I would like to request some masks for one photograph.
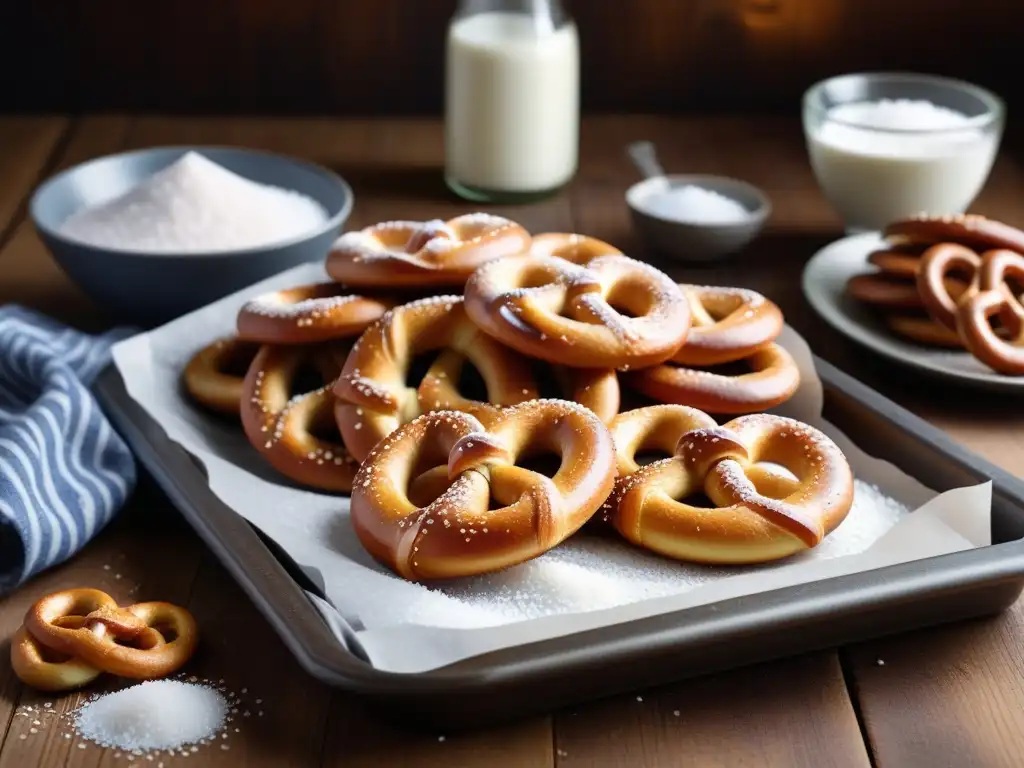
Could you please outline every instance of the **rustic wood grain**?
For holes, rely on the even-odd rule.
[[[23,111],[133,110],[205,113],[380,114],[439,114],[442,108],[445,31],[456,0],[378,0],[372,3],[331,0],[249,0],[245,2],[137,4],[126,0],[36,0],[30,3],[5,3],[0,10],[0,71],[18,71],[19,87],[7,91],[0,109]],[[1021,93],[1020,82],[999,52],[1015,50],[1015,32],[1024,22],[1024,7],[1002,0],[934,0],[925,14],[914,0],[673,0],[566,0],[580,30],[584,106],[588,111],[613,112],[780,109],[796,115],[801,94],[816,79],[847,71],[910,70],[947,74],[989,85],[1011,99]]]
[[[587,705],[559,714],[556,720],[556,754],[560,768],[695,766],[703,768],[742,766],[815,766],[819,768],[866,768],[870,762],[835,653],[820,653],[702,678],[632,696]]]
[[[40,177],[70,123],[67,119],[59,117],[0,117],[0,199],[0,246],[5,241],[12,226],[21,215],[33,185]]]

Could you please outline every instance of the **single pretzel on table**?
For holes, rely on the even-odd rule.
[[[129,678],[146,680],[164,677],[176,671],[190,659],[198,645],[198,630],[194,618],[184,608],[163,602],[147,602],[120,607],[110,595],[97,589],[81,588],[62,591],[43,597],[26,612],[23,626],[12,643],[12,666],[23,681],[42,690],[66,690],[86,684],[103,672]],[[66,658],[54,660],[56,654]]]
[[[383,222],[373,226],[343,234],[333,245],[326,259],[326,270],[331,277],[339,282],[358,287],[395,287],[462,286],[475,268],[487,261],[507,255],[525,252],[530,246],[532,238],[522,226],[506,218],[483,213],[470,213],[447,221],[435,220],[424,222],[400,221]]]
[[[424,413],[436,410],[463,410],[487,424],[504,407],[537,398],[538,392],[528,361],[484,334],[468,318],[462,298],[458,296],[439,296],[414,301],[391,310],[369,328],[356,342],[333,389],[336,398],[335,419],[346,444],[355,458],[362,461],[376,444],[403,424]],[[467,362],[473,365],[480,374],[486,389],[486,401],[471,399],[459,390],[460,375]],[[439,353],[421,380],[414,386],[407,386],[407,377],[415,356],[433,352]]]
[[[799,421],[765,414],[742,416],[719,427],[705,426],[697,413],[678,411],[667,417],[664,406],[623,413],[610,428],[620,454],[619,466],[629,468],[630,448],[652,442],[663,448],[671,439],[670,426],[679,431],[672,457],[643,466],[619,479],[607,509],[610,522],[628,541],[674,559],[711,564],[750,564],[776,560],[815,547],[844,520],[852,506],[854,489],[853,474],[841,450],[825,434]],[[713,504],[712,509],[686,503],[689,496],[703,493]],[[783,467],[788,474],[757,466],[761,461]]]
[[[556,400],[536,400],[506,409],[488,427],[469,414],[450,410],[428,413],[400,427],[387,441],[375,447],[359,469],[352,492],[351,519],[360,540],[369,553],[406,580],[419,581],[460,577],[494,571],[532,559],[565,540],[588,521],[610,494],[615,480],[614,448],[608,429],[591,411],[571,402]],[[553,451],[561,458],[560,468],[551,478],[519,465],[532,453]],[[412,492],[411,479],[440,474],[436,468],[443,467],[436,498]]]
[[[350,490],[357,463],[342,441],[323,437],[336,429],[333,416],[334,400],[331,389],[339,374],[350,345],[345,340],[318,346],[298,345],[264,345],[254,360],[245,379],[241,408],[242,427],[249,442],[281,474],[298,483],[325,491],[346,492]],[[301,374],[305,369],[316,373],[320,385],[307,392],[295,392]]]
[[[662,403],[686,405],[715,414],[749,413],[767,410],[788,401],[796,392],[800,384],[800,371],[794,359],[780,344],[772,343],[745,359],[731,364],[746,370],[732,374],[682,366],[671,363],[622,374],[626,386]]]
[[[242,396],[245,373],[259,350],[259,345],[232,337],[225,337],[217,340],[201,349],[189,360],[182,374],[182,378],[186,391],[199,404],[211,410],[237,417]]]
[[[728,287],[681,284],[681,288],[689,303],[693,318],[693,323],[685,342],[672,358],[673,362],[683,365],[711,366],[748,358],[774,341],[783,329],[783,316],[779,307],[759,293],[747,289]]]
[[[492,261],[478,268],[465,285],[466,310],[473,322],[489,335],[528,356],[571,367],[610,368],[625,370],[655,365],[670,358],[683,344],[691,327],[691,314],[688,302],[679,287],[663,273],[641,262],[616,254],[600,256],[581,266],[557,257],[526,254]],[[632,316],[619,313],[616,306],[624,307]]]
[[[353,293],[351,289],[338,283],[324,282],[266,293],[255,297],[244,304],[237,316],[237,335],[242,340],[270,344],[295,344],[316,343],[356,336],[392,306],[394,302]]]
[[[983,254],[978,274],[977,291],[963,298],[958,306],[956,317],[957,329],[966,347],[975,357],[998,373],[1015,376],[1024,375],[1024,307],[1017,295],[1007,283],[1007,277],[1020,282],[1024,281],[1024,256],[1009,250],[1002,249],[989,251]],[[992,326],[991,320],[995,315],[1000,318],[1006,338],[1002,338]]]

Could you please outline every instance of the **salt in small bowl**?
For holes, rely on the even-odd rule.
[[[681,261],[694,262],[707,262],[728,256],[741,250],[758,235],[771,214],[771,204],[766,194],[747,182],[726,177],[710,175],[670,175],[650,177],[631,186],[626,193],[626,201],[631,213],[633,227],[648,248]],[[666,217],[653,206],[655,198],[671,190],[690,185],[730,198],[747,210],[748,214],[742,221],[725,223],[691,221]]]

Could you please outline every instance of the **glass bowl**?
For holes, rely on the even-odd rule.
[[[1005,119],[1005,105],[999,97],[981,87],[954,79],[915,73],[856,73],[831,78],[813,85],[803,96],[803,129],[814,174],[823,193],[843,219],[849,232],[878,230],[894,220],[922,213],[938,215],[963,213],[972,204],[988,178],[1001,141]]]

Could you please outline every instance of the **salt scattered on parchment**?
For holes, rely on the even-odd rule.
[[[153,680],[90,700],[78,710],[74,726],[79,735],[104,747],[111,747],[127,751],[174,750],[208,740],[224,727],[229,708],[227,699],[214,687],[175,680]]]
[[[120,195],[101,204],[78,211],[64,222],[59,231],[63,236],[98,247],[147,253],[201,253],[254,248],[287,241],[311,233],[327,221],[328,214],[318,202],[298,192],[253,182],[192,151]]]

